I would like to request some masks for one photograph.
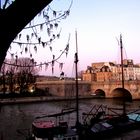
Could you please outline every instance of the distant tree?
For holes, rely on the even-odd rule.
[[[37,68],[35,67],[34,66],[36,62],[33,61],[35,60],[28,58],[20,58],[16,59],[10,59],[6,60],[2,67],[1,78],[1,86],[2,84],[4,89],[5,89],[7,85],[9,88],[10,93],[14,93],[15,91],[15,86],[19,87],[21,93],[27,91],[29,85],[35,84],[36,80],[36,76],[38,72]],[[5,91],[4,92],[5,94]]]
[[[36,77],[38,70],[37,71],[36,67],[33,67],[34,64],[35,65],[36,61],[35,63],[33,59],[26,58],[22,59],[24,58],[18,60],[20,61],[16,62],[19,63],[21,65],[18,69],[17,67],[16,82],[16,83],[20,88],[20,93],[27,92],[28,92],[28,89],[30,85],[34,85],[36,81]],[[32,65],[32,67],[30,67],[31,65]]]

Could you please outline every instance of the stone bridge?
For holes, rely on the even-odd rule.
[[[140,99],[140,81],[125,81],[124,84],[125,91],[122,90],[122,85],[121,81],[116,81],[98,82],[94,82],[78,81],[78,85],[79,93],[80,96],[88,96],[92,94],[102,95],[106,97],[107,98],[112,98],[118,96],[116,97],[122,96],[121,92],[126,92],[127,95],[132,97],[132,99]],[[76,90],[75,81],[60,80],[58,81],[54,81],[38,82],[36,83],[37,87],[42,89],[46,91],[47,92],[51,93],[52,95],[59,96],[63,96],[67,97],[74,96]]]
[[[114,95],[115,97],[117,92],[118,96],[122,96],[119,94],[121,91],[124,92],[126,91],[128,95],[129,94],[128,96],[132,96],[132,99],[140,99],[140,81],[136,80],[137,81],[125,81],[124,84],[125,91],[122,91],[122,82],[120,81],[115,81],[99,82],[92,82],[91,85],[91,91],[94,93],[102,93],[102,96],[104,93],[105,97],[110,98],[114,97]]]

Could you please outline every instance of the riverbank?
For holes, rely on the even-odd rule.
[[[1,98],[0,101],[0,105],[13,104],[28,103],[43,102],[47,102],[60,101],[64,101],[75,100],[75,96],[70,97],[54,96],[37,96],[33,97],[19,97],[15,98],[17,97],[7,98]],[[94,99],[113,99],[111,98],[99,97],[95,96],[79,96],[79,100]],[[136,101],[140,99],[138,99],[133,99],[133,101]]]
[[[75,100],[75,99],[74,95],[73,97],[67,97],[53,96],[40,96],[36,97],[25,97],[11,98],[6,98],[0,99],[0,103],[1,105],[12,104],[27,103],[41,102],[45,102],[60,101]],[[79,96],[79,99],[89,99],[98,98],[100,97],[86,96]]]

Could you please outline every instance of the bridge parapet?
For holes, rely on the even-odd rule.
[[[90,94],[95,92],[100,89],[100,90],[104,91],[106,97],[108,98],[112,98],[113,96],[113,90],[115,90],[117,88],[122,88],[122,85],[121,81],[115,81],[97,82],[92,82],[82,81],[78,81],[78,83],[79,95],[83,96],[90,95]],[[36,83],[37,87],[43,89],[48,88],[50,93],[53,95],[58,96],[66,96],[64,97],[74,96],[75,94],[75,81],[73,80],[61,80],[57,81],[53,81],[39,82]],[[132,99],[140,99],[140,81],[136,80],[138,81],[125,81],[124,84],[124,88],[128,90],[131,94],[132,95]]]
[[[49,91],[52,95],[59,96],[69,97],[70,96],[74,96],[76,92],[76,88],[75,81],[73,80],[61,80],[57,81],[53,81],[39,82],[36,83],[37,87],[45,90],[47,87],[49,90]],[[91,90],[91,84],[90,82],[82,81],[78,81],[78,85],[79,95],[85,96],[88,95],[88,94]]]

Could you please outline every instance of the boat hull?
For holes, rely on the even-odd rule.
[[[53,122],[43,121],[37,121],[39,122],[34,122],[32,125],[32,130],[34,135],[39,138],[46,138],[53,137],[55,135],[59,135],[59,134],[61,135],[66,133],[67,129],[67,127],[68,127],[66,122],[62,122],[57,126],[56,124],[55,126]]]
[[[125,117],[127,118],[118,117],[104,120],[94,124],[89,130],[87,133],[87,134],[90,139],[101,138],[103,137],[106,138],[121,134],[121,133],[125,133],[136,129],[140,128],[140,115],[138,114],[130,114]],[[131,117],[134,116],[136,117]]]

